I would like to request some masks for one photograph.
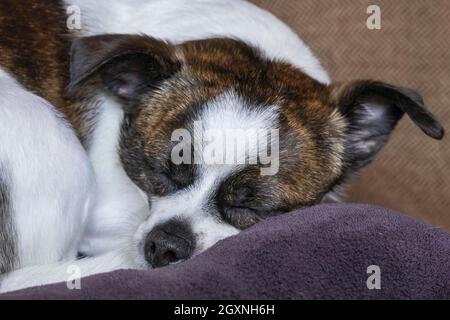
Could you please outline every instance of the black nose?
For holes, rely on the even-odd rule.
[[[163,224],[157,226],[146,236],[144,251],[145,249],[145,259],[155,268],[165,266],[178,261],[187,259],[192,256],[195,244],[195,238],[188,223],[177,219],[178,220],[170,220]]]

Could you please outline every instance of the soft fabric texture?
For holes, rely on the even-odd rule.
[[[352,205],[336,204],[313,207],[267,220],[234,237],[223,240],[206,252],[183,263],[149,271],[121,271],[93,276],[81,280],[81,290],[67,290],[66,283],[28,289],[3,295],[0,299],[439,299],[450,299],[450,233],[387,209],[365,205]],[[371,290],[367,289],[368,268],[371,264],[379,266],[381,271],[381,290]]]
[[[335,81],[342,81],[356,79],[376,79],[418,90],[423,95],[426,105],[438,118],[449,133],[450,127],[450,96],[448,91],[450,87],[450,38],[448,34],[450,27],[450,0],[434,0],[431,5],[430,0],[376,0],[343,0],[339,1],[321,0],[252,0],[252,2],[268,10],[292,27],[311,48]],[[403,212],[433,224],[450,230],[450,171],[448,167],[450,162],[450,133],[441,141],[435,141],[426,136],[405,116],[393,134],[392,138],[373,164],[366,168],[359,177],[354,180],[348,193],[348,201],[375,204]],[[381,8],[381,30],[369,30],[366,25],[368,7],[375,4]]]

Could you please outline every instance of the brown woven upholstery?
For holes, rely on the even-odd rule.
[[[398,210],[423,219],[434,225],[450,229],[450,1],[446,0],[379,0],[375,1],[365,0],[253,0],[256,4],[270,11],[291,26],[312,48],[334,80],[347,80],[357,78],[373,78],[416,89],[421,92],[429,109],[438,116],[448,133],[442,142],[437,142],[427,137],[405,117],[397,128],[390,141],[373,164],[368,167],[354,180],[349,192],[349,201],[376,204]],[[367,7],[375,3],[381,7],[382,17],[382,30],[370,30],[366,27]]]

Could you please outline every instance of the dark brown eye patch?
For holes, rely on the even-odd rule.
[[[188,165],[184,164],[176,165],[170,162],[166,164],[160,164],[155,160],[147,161],[147,166],[145,173],[149,188],[148,192],[155,195],[164,196],[187,187],[193,183],[195,174],[195,165]]]
[[[258,189],[258,185],[255,185],[256,181],[250,182],[253,180],[244,178],[245,173],[242,172],[228,178],[222,185],[215,197],[215,201],[222,219],[226,222],[239,229],[246,229],[267,218],[282,213],[282,211],[276,209],[271,201],[270,197],[264,197]],[[261,182],[259,185],[263,185]]]
[[[166,172],[156,171],[153,169],[147,169],[146,172],[147,185],[149,189],[146,191],[154,195],[162,196],[167,195],[177,190],[177,186],[172,180]]]
[[[196,165],[192,164],[182,164],[176,165],[170,162],[168,166],[168,174],[173,182],[174,182],[180,190],[187,187],[193,183],[195,179]]]
[[[244,229],[248,228],[261,221],[268,218],[284,213],[286,211],[278,210],[264,209],[260,208],[240,207],[236,207],[231,206],[220,208],[222,219],[226,222],[234,226],[239,229]]]
[[[245,229],[250,227],[263,219],[256,210],[250,208],[240,207],[226,207],[221,209],[221,214],[224,221],[234,226],[239,229]]]

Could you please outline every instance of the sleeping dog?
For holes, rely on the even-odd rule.
[[[234,235],[266,218],[333,199],[342,184],[353,174],[373,160],[404,113],[428,136],[440,140],[444,133],[442,126],[426,108],[419,94],[412,90],[376,81],[362,80],[333,84],[308,47],[285,25],[270,14],[245,1],[181,0],[104,1],[82,0],[17,2],[12,0],[1,0],[0,7],[0,255],[1,292],[67,280],[70,265],[78,266],[82,276],[124,268],[144,269],[177,263],[200,253],[222,239]],[[221,139],[211,139],[211,132],[234,131],[246,133],[250,129],[257,131],[258,146],[236,150],[233,146],[220,155]],[[82,30],[67,30],[68,6],[79,8]],[[243,161],[205,162],[205,154],[215,154],[216,160],[228,156],[232,149]],[[264,155],[276,155],[263,164]]]

